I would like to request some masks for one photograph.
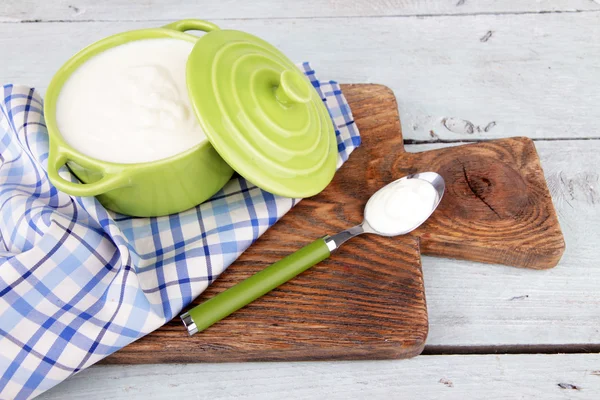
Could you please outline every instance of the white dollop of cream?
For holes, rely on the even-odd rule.
[[[89,59],[74,71],[65,83],[58,97],[56,113],[57,124],[61,135],[71,146],[82,153],[97,159],[119,163],[135,163],[155,161],[181,153],[205,141],[206,137],[192,108],[186,85],[186,62],[195,43],[183,40],[166,38],[133,41],[109,49]]]
[[[406,179],[397,181],[382,188],[373,195],[367,204],[365,211],[365,219],[374,230],[383,234],[390,235],[405,233],[425,221],[432,211],[438,200],[438,195],[432,184],[427,181],[419,179]]]

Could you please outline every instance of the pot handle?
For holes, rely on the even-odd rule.
[[[182,32],[193,30],[208,32],[217,30],[221,30],[218,26],[210,22],[204,20],[194,19],[183,19],[163,26],[164,29],[170,29]]]
[[[87,197],[96,196],[117,188],[124,187],[129,185],[129,176],[121,171],[114,171],[108,172],[101,166],[88,158],[84,158],[66,148],[51,144],[48,157],[48,177],[52,184],[59,190],[73,196]],[[91,183],[74,183],[63,178],[59,174],[59,169],[69,161],[73,161],[85,168],[92,170],[101,172],[103,176],[98,181]]]

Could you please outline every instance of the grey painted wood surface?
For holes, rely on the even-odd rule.
[[[321,77],[348,83],[358,82],[386,84],[394,90],[398,98],[405,138],[417,140],[475,140],[521,135],[537,138],[600,138],[597,122],[600,118],[600,40],[596,40],[600,35],[600,11],[587,13],[498,15],[389,18],[260,19],[216,21],[223,27],[249,31],[273,43],[296,61],[311,61]],[[114,33],[164,24],[166,20],[149,22],[0,23],[0,53],[5,61],[0,67],[0,76],[3,82],[19,82],[45,89],[55,71],[78,50],[95,41]]]
[[[600,354],[574,354],[570,355],[494,355],[472,356],[422,356],[411,360],[366,362],[338,362],[231,364],[112,366],[92,367],[42,395],[39,399],[156,399],[328,399],[485,399],[490,400],[539,399],[543,400],[566,399],[598,399],[600,392]]]
[[[334,36],[333,18],[297,21],[244,20],[226,21],[224,26],[250,30],[272,41],[297,60],[309,53],[321,76],[345,82],[381,82],[394,88],[399,101],[405,136],[410,139],[438,140],[429,133],[448,140],[474,140],[515,135],[524,135],[539,138],[600,136],[597,123],[600,118],[598,80],[600,76],[600,41],[589,40],[600,33],[600,13],[500,15],[438,17],[432,18],[345,18]],[[537,145],[555,198],[567,242],[567,251],[561,264],[551,271],[532,271],[425,257],[423,261],[431,326],[428,345],[460,347],[510,345],[555,345],[600,344],[600,297],[597,292],[600,282],[600,271],[595,267],[599,248],[598,175],[596,166],[599,160],[600,141],[538,141]],[[28,83],[44,88],[55,70],[76,50],[108,34],[155,24],[126,22],[83,22],[79,23],[0,23],[0,53],[9,55],[6,62],[0,64],[2,81]],[[476,35],[492,23],[502,26],[506,37],[487,57],[497,61],[488,65],[475,55],[478,47],[490,44],[494,36],[483,44]],[[495,120],[496,125],[486,132],[456,133],[440,127],[444,117],[453,117],[451,128],[459,130],[461,118],[483,127]],[[539,81],[541,70],[552,71],[524,46],[537,46],[539,56],[559,70],[556,76],[571,84],[568,91],[549,80]],[[463,72],[480,75],[480,79],[465,79]],[[402,41],[393,41],[394,32],[401,32]],[[334,45],[340,36],[347,39],[342,45]],[[420,151],[428,146],[412,146],[409,150]],[[302,41],[297,39],[298,32],[307,32]],[[537,30],[534,40],[525,34]],[[489,90],[489,97],[480,94]]]
[[[254,2],[163,0],[56,1],[28,0],[3,0],[0,4],[0,83],[25,83],[45,90],[53,73],[77,50],[96,40],[117,32],[160,25],[175,19],[193,17],[212,19],[223,27],[249,31],[275,44],[296,61],[311,60],[322,78],[348,82],[374,82],[389,85],[397,94],[405,138],[420,141],[472,141],[518,135],[534,137],[568,245],[562,263],[550,271],[534,271],[425,257],[423,263],[430,321],[427,352],[488,352],[500,349],[515,352],[542,349],[549,351],[599,349],[600,343],[600,187],[598,167],[600,160],[600,61],[600,0],[487,0],[293,1],[259,0]],[[542,355],[422,356],[412,360],[345,363],[314,363],[103,366],[84,371],[40,398],[53,398],[345,398],[486,398],[597,399],[600,392],[600,356],[596,354]],[[446,144],[409,145],[408,151],[421,151]],[[44,23],[18,23],[32,20],[55,21]]]
[[[454,15],[490,13],[578,12],[600,9],[600,4],[594,0],[434,0],[401,0],[369,1],[323,0],[285,1],[269,0],[245,1],[223,0],[219,1],[203,0],[196,1],[182,0],[146,0],[142,1],[118,0],[99,1],[89,0],[57,0],[51,1],[29,0],[4,0],[0,6],[0,21],[29,21],[33,20],[54,21],[126,21],[176,19],[196,17],[208,19],[297,18],[392,16],[437,15]]]

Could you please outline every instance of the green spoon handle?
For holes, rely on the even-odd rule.
[[[190,336],[205,329],[279,286],[316,264],[329,257],[331,253],[324,239],[320,238],[308,245],[230,288],[181,315],[183,321],[187,328]]]

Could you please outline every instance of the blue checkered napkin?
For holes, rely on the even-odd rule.
[[[49,183],[46,172],[48,139],[42,113],[42,98],[31,88],[6,85],[0,102],[0,399],[25,399],[35,396],[140,337],[156,329],[176,315],[225,270],[244,250],[293,206],[297,200],[275,196],[261,190],[239,177],[233,179],[209,201],[186,212],[159,218],[131,218],[107,211],[93,198],[78,198],[59,192]],[[302,68],[320,94],[328,108],[336,127],[340,166],[361,142],[349,108],[336,82],[320,83],[309,65],[303,63]]]

